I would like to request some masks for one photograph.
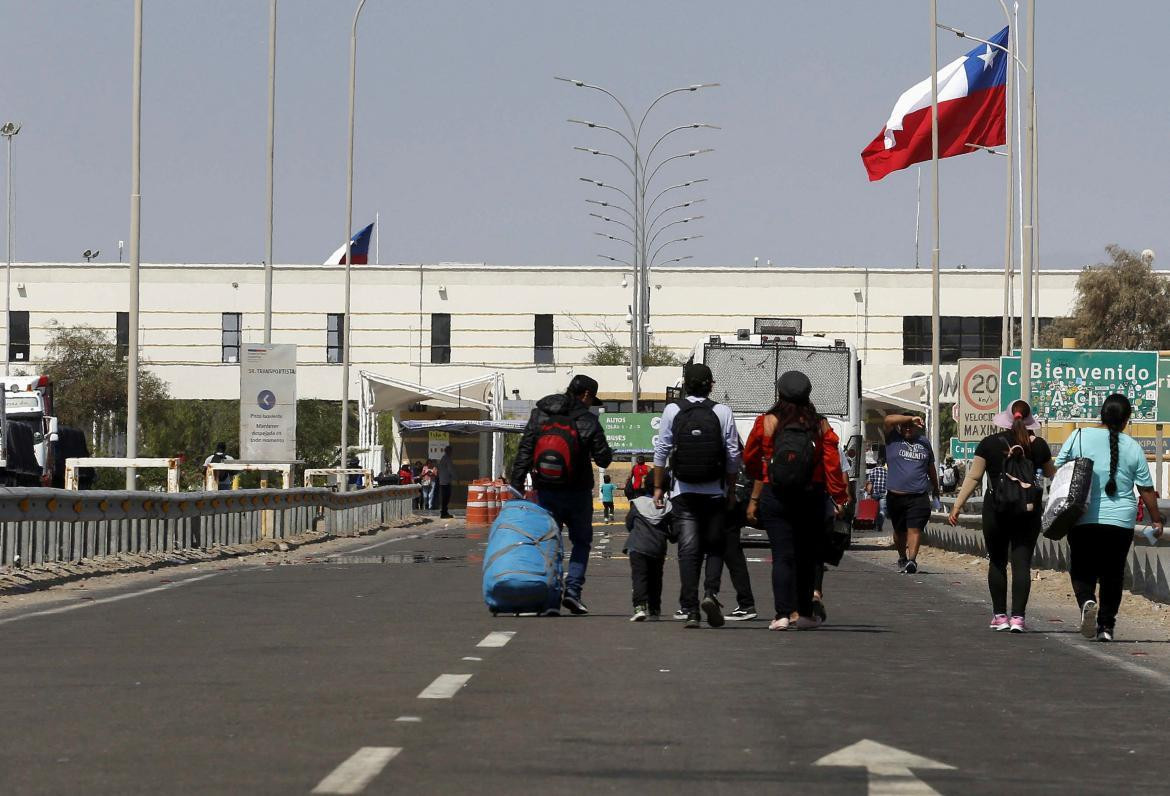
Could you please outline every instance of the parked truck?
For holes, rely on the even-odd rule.
[[[65,487],[65,462],[67,458],[89,456],[83,430],[60,427],[54,409],[52,380],[45,375],[28,376],[6,376],[0,379],[4,397],[3,422],[5,427],[3,437],[12,449],[6,457],[7,477],[0,476],[6,482],[16,480],[21,483],[8,485]],[[87,468],[78,475],[81,488],[90,488],[93,480],[93,470]]]

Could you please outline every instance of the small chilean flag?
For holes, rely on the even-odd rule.
[[[950,157],[977,151],[970,143],[989,147],[1003,145],[1006,140],[1005,127],[1007,53],[985,44],[981,44],[965,55],[941,68],[938,73],[939,158]],[[862,152],[861,156],[871,181],[879,180],[890,173],[931,159],[931,82],[928,78],[901,94],[883,130]],[[1009,31],[1006,27],[988,41],[1007,47]]]
[[[350,248],[352,259],[351,264],[368,264],[368,253],[374,224],[371,223],[352,236],[350,244]],[[346,247],[344,244],[325,261],[324,265],[337,265],[346,263]]]

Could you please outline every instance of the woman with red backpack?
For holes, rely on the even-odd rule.
[[[776,614],[768,629],[787,630],[794,610],[798,615],[796,629],[814,629],[822,623],[812,609],[817,567],[821,567],[822,541],[827,496],[831,497],[838,513],[848,501],[848,488],[841,469],[838,437],[825,418],[819,415],[810,400],[812,384],[804,373],[795,370],[784,373],[776,382],[778,401],[769,411],[757,418],[744,449],[745,472],[754,480],[746,519],[767,531],[773,554],[772,579]]]
[[[956,525],[961,511],[968,498],[987,474],[989,487],[983,499],[982,526],[989,559],[987,580],[993,606],[993,616],[988,626],[993,631],[1025,632],[1025,612],[1030,590],[1032,556],[1041,529],[1042,489],[1036,477],[1037,470],[1050,478],[1056,473],[1047,441],[1033,433],[1041,427],[1025,400],[1016,400],[1009,409],[994,416],[992,423],[1004,430],[983,438],[978,445],[962,486],[948,518],[951,525]],[[1011,610],[1009,618],[1007,599],[1007,567],[1010,560],[1012,571]]]

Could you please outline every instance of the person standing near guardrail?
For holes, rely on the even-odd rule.
[[[1137,513],[1136,487],[1158,539],[1163,535],[1163,523],[1145,453],[1139,444],[1124,432],[1133,410],[1127,396],[1115,392],[1105,399],[1100,410],[1100,427],[1079,429],[1064,443],[1056,460],[1057,467],[1075,458],[1084,457],[1093,460],[1093,473],[1088,508],[1067,536],[1070,552],[1070,578],[1081,613],[1081,632],[1085,637],[1102,642],[1113,641],[1117,613],[1121,602],[1125,565],[1133,539]]]
[[[562,606],[575,615],[588,614],[588,609],[581,598],[593,535],[592,527],[594,479],[590,459],[600,468],[608,468],[614,456],[599,420],[590,410],[596,399],[598,383],[588,375],[576,374],[564,393],[546,396],[538,401],[522,434],[509,479],[514,490],[523,495],[526,476],[531,472],[539,505],[550,513],[561,528],[567,528],[572,547]]]
[[[1050,478],[1056,474],[1048,442],[1035,434],[1040,424],[1026,401],[1016,400],[1009,409],[996,415],[992,422],[1003,430],[982,439],[976,448],[973,459],[948,518],[951,525],[957,525],[963,506],[987,474],[989,487],[982,504],[982,528],[989,559],[987,580],[993,606],[993,615],[989,627],[995,631],[1024,632],[1026,607],[1030,592],[1032,556],[1041,529],[1040,522],[1043,507],[1038,486],[1034,491],[1034,502],[1030,508],[1014,506],[1012,497],[996,495],[996,484],[1005,475],[1005,465],[1012,461],[1022,461],[1021,473],[1041,471]],[[1011,562],[1011,611],[1009,619],[1007,599],[1007,568]],[[1019,490],[1012,488],[1010,492],[1014,496]]]
[[[452,448],[449,444],[444,449],[443,455],[440,459],[437,469],[437,477],[440,500],[440,518],[446,519],[452,517],[449,511],[449,506],[455,475],[455,470],[452,457]]]
[[[925,431],[925,425],[922,417],[896,414],[885,416],[887,476],[887,509],[893,528],[894,543],[899,553],[898,570],[906,574],[915,574],[918,570],[916,559],[921,541],[921,532],[931,514],[931,497],[938,498],[940,490],[934,452]]]
[[[221,441],[217,443],[216,448],[214,453],[207,457],[204,463],[204,472],[210,471],[210,464],[235,460],[231,456],[226,453],[226,443]],[[232,483],[232,476],[230,471],[224,470],[219,470],[216,475],[218,490],[230,490]]]

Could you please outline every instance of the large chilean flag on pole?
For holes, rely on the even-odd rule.
[[[1006,142],[1005,124],[1006,82],[1008,57],[1005,51],[980,43],[976,48],[940,69],[938,75],[939,158],[945,158],[977,151],[969,145],[998,146]],[[871,181],[879,180],[890,173],[931,159],[931,81],[929,77],[902,94],[897,101],[882,131],[860,154]],[[1007,48],[1009,31],[1006,27],[988,41]]]
[[[352,258],[351,264],[367,264],[369,247],[374,224],[371,223],[352,236],[350,243],[350,250]],[[333,265],[346,264],[346,247],[344,243],[325,261],[324,265]]]

